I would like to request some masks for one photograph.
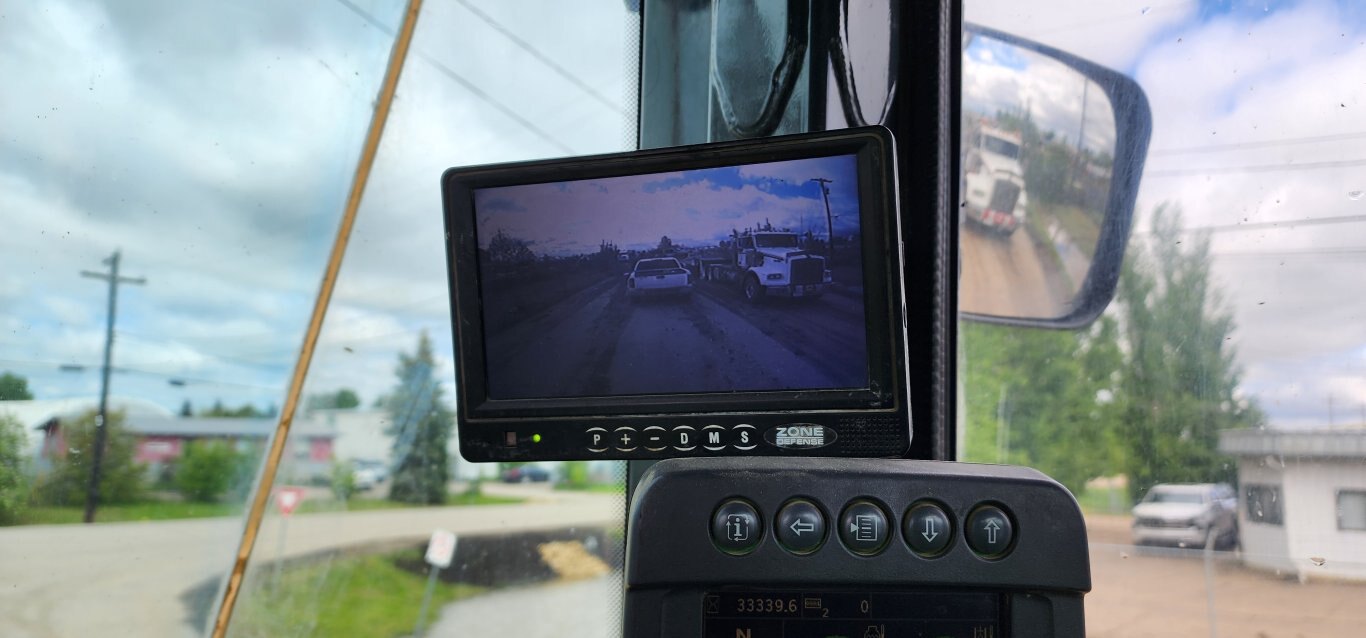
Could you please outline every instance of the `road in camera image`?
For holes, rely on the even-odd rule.
[[[745,300],[738,285],[699,280],[690,295],[636,300],[628,299],[623,275],[605,279],[508,328],[493,327],[488,339],[490,394],[496,397],[596,396],[672,392],[718,392],[773,389],[863,387],[867,384],[866,341],[861,292],[829,292],[817,299],[777,299],[754,305]]]

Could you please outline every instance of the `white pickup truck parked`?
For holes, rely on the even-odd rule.
[[[628,298],[634,299],[649,295],[690,295],[692,291],[692,275],[674,258],[646,258],[638,261],[631,273],[627,275],[626,291]]]

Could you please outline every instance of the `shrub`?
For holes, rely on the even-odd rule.
[[[96,410],[91,410],[74,420],[62,423],[61,428],[67,449],[65,454],[54,460],[52,471],[41,478],[35,490],[35,499],[42,504],[71,506],[85,504],[94,450]],[[145,490],[145,467],[135,462],[136,438],[124,429],[125,418],[123,412],[110,412],[108,418],[105,447],[101,465],[100,504],[115,504],[137,502],[143,497]]]
[[[232,489],[241,487],[249,480],[250,460],[246,455],[238,452],[228,443],[216,441],[193,441],[187,445],[177,467],[174,481],[176,488],[186,500],[198,502],[216,502]]]
[[[354,471],[350,463],[340,462],[333,462],[330,474],[332,491],[339,501],[348,501],[357,491]]]
[[[27,481],[24,472],[25,452],[24,448],[26,439],[22,424],[18,420],[7,414],[0,414],[0,525],[11,524],[17,521],[28,500]]]

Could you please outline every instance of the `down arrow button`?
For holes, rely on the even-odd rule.
[[[922,501],[914,505],[907,511],[902,524],[902,536],[912,550],[920,556],[930,558],[942,554],[948,547],[953,537],[952,524],[944,509],[936,503]]]

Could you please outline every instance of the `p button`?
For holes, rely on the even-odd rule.
[[[605,452],[609,447],[608,439],[609,435],[606,429],[601,427],[591,427],[586,432],[586,437],[587,447],[590,452],[599,453]]]

